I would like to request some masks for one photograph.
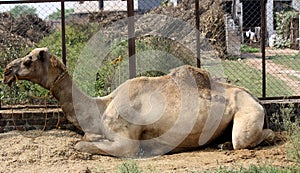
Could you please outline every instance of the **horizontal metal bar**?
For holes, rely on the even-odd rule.
[[[60,0],[47,0],[49,1],[45,0],[22,0],[24,1],[20,0],[15,0],[17,1],[0,1],[0,4],[13,4],[28,3],[37,3],[52,2],[60,2]]]
[[[61,0],[2,0],[4,1],[0,1],[0,4],[15,4],[30,3],[42,3],[57,2],[61,2]],[[79,2],[79,0],[65,0],[65,2]],[[86,1],[98,1],[96,0],[83,0]]]
[[[277,97],[273,97],[259,98],[258,99],[263,101],[264,100],[280,100],[295,99],[300,99],[300,96],[281,96]]]

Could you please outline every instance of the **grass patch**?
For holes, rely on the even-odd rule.
[[[247,46],[249,45],[242,44],[241,47],[241,52],[253,53],[257,53],[260,52],[260,49],[255,47]]]
[[[224,73],[224,75],[230,83],[239,86],[246,88],[257,97],[262,97],[262,73],[258,70],[249,66],[243,61],[235,61],[223,60],[220,67],[220,65],[216,66],[206,67],[212,74],[218,74],[216,75],[217,77],[220,73]],[[292,95],[293,91],[281,80],[274,77],[270,75],[267,75],[267,96],[269,97],[280,96],[287,96]]]
[[[296,166],[297,167],[286,167],[284,168],[271,165],[251,165],[247,168],[243,167],[235,168],[231,168],[223,166],[218,167],[220,168],[212,169],[195,171],[191,171],[191,173],[198,173],[202,172],[207,173],[257,173],[298,173],[300,168],[300,167]],[[156,166],[147,165],[149,166],[145,168],[143,168],[139,167],[136,162],[137,161],[128,161],[120,164],[118,171],[118,173],[146,173],[159,172],[155,170],[152,168]]]
[[[288,69],[297,70],[295,71],[300,71],[300,54],[295,55],[291,56],[292,55],[278,56],[280,55],[269,57],[269,59],[271,59],[274,63],[282,65],[288,68]]]
[[[283,168],[270,165],[250,165],[249,168],[242,168],[244,167],[236,168],[231,168],[221,167],[217,169],[204,171],[206,173],[214,172],[215,173],[297,173],[299,170],[299,168],[293,168],[291,167]]]

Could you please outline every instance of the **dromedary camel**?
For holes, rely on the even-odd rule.
[[[222,132],[231,125],[232,131],[232,145],[234,149],[239,149],[255,147],[263,141],[274,139],[274,133],[269,129],[263,129],[265,111],[256,98],[243,88],[211,80],[208,72],[191,66],[184,66],[173,69],[168,75],[157,77],[141,77],[129,80],[122,84],[117,89],[107,96],[98,98],[91,98],[82,93],[77,87],[72,87],[73,83],[71,77],[66,71],[66,67],[54,56],[50,54],[47,48],[36,48],[26,56],[13,61],[5,68],[3,83],[10,85],[17,79],[32,81],[51,91],[53,95],[58,101],[68,120],[86,133],[82,141],[78,142],[74,147],[80,151],[106,155],[128,157],[162,155],[166,153],[192,150],[208,144],[214,140],[223,136]],[[92,105],[96,103],[96,110]]]

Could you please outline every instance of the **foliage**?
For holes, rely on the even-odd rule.
[[[218,169],[211,170],[205,171],[203,172],[210,173],[208,172],[221,173],[296,173],[298,172],[298,168],[289,167],[285,168],[278,167],[270,165],[250,165],[249,168],[239,167],[241,168],[227,168],[222,166]]]
[[[287,150],[287,154],[290,159],[300,164],[300,118],[298,114],[297,116],[296,110],[297,106],[296,108],[294,104],[290,104],[286,105],[281,105],[280,110],[280,112],[274,113],[270,119],[272,123],[275,127],[273,128],[277,129],[282,130],[287,132],[288,145]]]
[[[142,173],[143,171],[137,166],[136,162],[130,161],[132,162],[126,162],[122,163],[119,167],[119,173]]]
[[[54,12],[45,18],[48,20],[57,20],[61,19],[61,9],[56,9],[58,10]],[[70,13],[71,15],[74,11],[74,9],[65,9],[65,16],[66,18],[70,16]]]
[[[260,49],[255,47],[251,47],[245,44],[242,44],[241,49],[242,52],[253,53],[261,52],[260,51]]]
[[[27,15],[29,14],[33,15],[36,14],[37,11],[36,8],[32,7],[33,6],[21,5],[17,5],[15,6],[11,9],[9,11],[13,16],[13,17],[17,18],[23,15]]]
[[[73,74],[73,72],[81,52],[84,47],[86,43],[98,30],[98,25],[85,23],[87,24],[81,24],[74,22],[71,24],[66,26],[66,36],[67,58],[67,62],[68,70],[70,74]],[[51,53],[58,57],[61,57],[62,51],[61,41],[62,39],[61,34],[62,36],[61,30],[59,30],[51,35],[47,37],[46,37],[37,44],[37,47],[47,47]]]
[[[293,18],[298,18],[299,13],[297,11],[291,10],[283,10],[283,11],[276,13],[276,18],[277,26],[276,24],[277,37],[275,41],[274,45],[276,48],[280,48],[289,47],[290,45],[290,29],[291,23]]]
[[[242,167],[229,168],[224,166],[219,166],[221,167],[202,171],[191,171],[194,173],[202,172],[207,173],[212,173],[210,172],[217,173],[297,173],[299,170],[299,166],[293,167],[285,167],[285,168],[269,165],[255,165],[251,164],[248,168]],[[155,170],[153,170],[153,166],[149,165],[148,166],[147,168],[140,168],[135,161],[126,161],[128,162],[123,162],[119,167],[119,173],[133,173],[152,172],[159,172]]]
[[[2,62],[3,62],[3,64],[1,63],[0,66],[2,68],[4,68],[6,64],[14,59],[19,58],[24,52],[25,51],[29,48],[29,45],[24,45],[24,47],[21,47],[14,45],[15,44],[10,42],[6,44],[6,51],[0,51],[0,58],[1,58],[0,62]]]

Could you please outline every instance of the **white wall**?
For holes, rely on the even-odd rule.
[[[74,4],[74,13],[82,13],[97,12],[99,11],[99,2],[97,1],[83,1],[85,2],[81,3],[78,2]]]
[[[275,33],[274,28],[273,30],[274,26],[273,21],[274,21],[273,8],[274,6],[273,1],[275,0],[268,0],[266,6],[266,19],[268,38],[273,34]]]

